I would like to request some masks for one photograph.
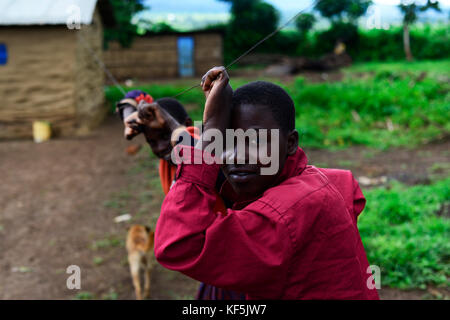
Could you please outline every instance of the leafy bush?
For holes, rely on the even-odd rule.
[[[449,85],[444,78],[442,82],[428,77],[418,82],[419,73],[391,72],[381,70],[364,79],[349,76],[342,82],[307,84],[300,78],[286,88],[296,103],[297,112],[296,123],[297,128],[301,134],[301,146],[323,147],[357,145],[361,144],[381,148],[404,145],[412,147],[440,138],[449,133],[450,129],[450,102]],[[393,123],[393,131],[388,130],[388,122]]]
[[[295,23],[297,30],[302,33],[305,34],[310,30],[311,30],[313,26],[317,20],[315,16],[312,14],[308,13],[305,13],[301,14],[296,18]]]
[[[227,28],[224,46],[226,54],[226,58],[229,62],[245,51],[265,36],[277,28],[279,17],[279,12],[270,4],[260,0],[222,0],[222,1],[231,3],[231,18]]]
[[[357,47],[359,39],[358,28],[352,23],[337,22],[333,23],[329,29],[324,31],[318,32],[316,34],[315,51],[321,55],[327,53],[332,52],[338,40],[339,41],[345,43],[346,47],[351,48]]]
[[[312,57],[317,58],[332,51],[336,43],[336,39],[341,39],[346,45],[346,49],[354,61],[388,61],[405,60],[405,55],[403,47],[402,27],[392,27],[388,30],[378,29],[367,30],[362,28],[357,29],[353,24],[339,22],[331,25],[330,29],[312,31],[306,35],[296,30],[283,30],[257,48],[255,52],[274,53]],[[426,59],[445,59],[449,57],[450,47],[450,28],[448,24],[423,25],[425,26],[416,25],[412,26],[410,32],[411,49],[415,59],[421,60]],[[240,42],[240,47],[236,48],[230,37],[225,37],[225,60],[227,64],[263,37],[263,34],[253,38],[244,34],[238,38],[232,38]]]
[[[305,35],[301,34],[297,31],[287,31],[281,32],[273,36],[270,40],[265,42],[260,45],[260,52],[277,53],[281,53],[285,55],[289,55],[293,56],[296,55],[298,45],[299,45],[305,37]],[[246,48],[247,50],[250,46]]]
[[[359,30],[359,40],[357,45],[349,48],[349,53],[355,61],[383,61],[404,60],[405,56],[403,48],[403,32],[401,27],[392,27],[388,30]],[[418,26],[412,27],[410,34],[411,49],[414,57],[419,60],[424,59],[431,59],[448,58],[450,50],[450,29],[448,25],[426,25],[422,27]]]
[[[450,193],[450,179],[446,179],[429,186],[422,186],[406,187],[398,183],[393,183],[390,187],[373,189],[365,192],[367,200],[367,206],[359,218],[358,225],[362,240],[365,247],[369,262],[378,266],[382,269],[381,284],[400,288],[424,288],[429,284],[446,286],[450,285],[449,279],[450,271],[450,244],[448,240],[450,235],[449,205]]]

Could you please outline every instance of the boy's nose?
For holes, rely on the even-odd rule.
[[[232,149],[226,149],[222,156],[223,162],[226,164],[237,164],[252,163],[256,163],[257,158],[257,154],[252,154],[255,153],[254,150],[250,156],[249,151],[249,147],[247,146],[238,148],[238,146],[236,146]]]
[[[222,154],[222,160],[224,164],[234,164],[235,154],[235,150],[230,149],[226,149]]]

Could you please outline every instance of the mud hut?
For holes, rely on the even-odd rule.
[[[104,75],[93,57],[94,52],[101,60],[103,43],[103,25],[114,25],[112,8],[107,0],[2,0],[0,4],[0,96],[2,100],[0,107],[0,139],[25,138],[32,136],[32,123],[37,120],[48,121],[56,135],[72,135],[87,132],[101,122],[107,111],[103,93]]]
[[[179,32],[169,32],[161,34],[150,34],[134,38],[133,42],[130,48],[122,48],[119,43],[115,42],[110,43],[108,48],[104,53],[104,60],[106,65],[115,77],[121,80],[130,79],[141,79],[139,80],[166,78],[187,77],[201,76],[212,67],[223,64],[223,33],[213,30],[211,31]]]

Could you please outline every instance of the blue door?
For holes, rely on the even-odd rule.
[[[5,65],[7,62],[8,58],[8,54],[6,45],[2,43],[0,43],[0,65]]]
[[[178,59],[179,75],[182,77],[191,77],[195,75],[194,68],[194,38],[185,36],[187,37],[179,37],[177,42],[178,52]]]

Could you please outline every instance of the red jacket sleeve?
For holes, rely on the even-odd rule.
[[[335,169],[329,169],[319,168],[320,171],[324,173],[335,186],[339,192],[342,196],[350,213],[351,213],[355,223],[356,223],[359,215],[363,210],[366,204],[366,200],[363,194],[357,181],[354,177],[351,171],[347,170]]]
[[[354,215],[356,219],[363,210],[366,204],[366,200],[358,183],[356,179],[355,179],[352,174],[352,178],[354,189],[354,200],[353,204],[354,210]]]
[[[288,273],[289,258],[292,254],[292,244],[282,217],[272,208],[261,201],[255,201],[242,210],[227,210],[227,216],[214,212],[215,195],[214,188],[220,165],[192,164],[180,164],[177,173],[177,181],[165,198],[157,224],[155,234],[155,255],[158,262],[167,268],[181,272],[197,280],[220,287],[261,296],[264,291],[281,292]]]

